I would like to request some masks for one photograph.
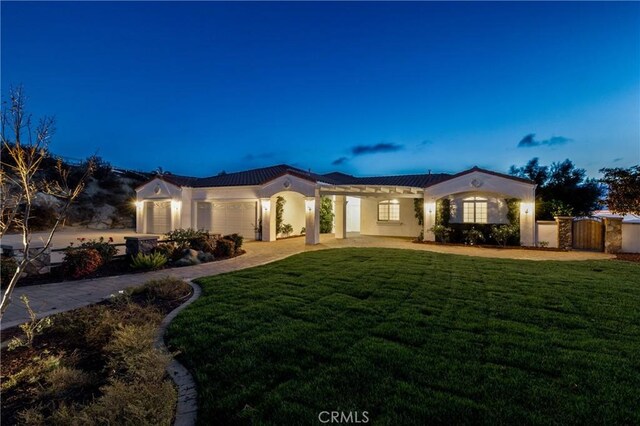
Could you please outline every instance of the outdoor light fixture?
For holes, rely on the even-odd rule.
[[[533,212],[533,204],[531,203],[525,202],[521,202],[520,205],[520,211],[525,215],[529,215],[532,210]]]
[[[171,206],[173,210],[178,210],[180,208],[181,202],[178,200],[172,200],[171,202]]]
[[[135,201],[133,204],[135,205],[137,209],[141,209],[143,206],[143,201]]]
[[[270,210],[270,200],[261,200],[262,209],[266,212]]]
[[[315,205],[315,200],[305,200],[305,205],[307,212],[311,212],[314,209]]]

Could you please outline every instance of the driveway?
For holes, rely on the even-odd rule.
[[[34,311],[41,317],[77,308],[98,302],[123,289],[139,286],[148,280],[171,276],[187,280],[229,272],[273,262],[301,252],[344,247],[376,247],[421,250],[460,255],[540,261],[547,260],[569,261],[578,260],[598,260],[609,259],[616,256],[601,253],[585,252],[556,252],[518,249],[497,249],[412,243],[410,238],[362,236],[358,234],[349,235],[347,239],[338,240],[329,234],[321,236],[321,243],[314,246],[305,246],[303,237],[286,239],[270,243],[250,241],[244,244],[246,254],[232,259],[187,267],[167,269],[159,271],[86,280],[82,280],[17,288],[13,296],[13,302],[7,310],[0,326],[2,330],[12,327],[28,320],[26,312],[19,299],[22,294],[26,294]],[[69,235],[60,237],[68,239]],[[111,234],[101,233],[106,236]]]

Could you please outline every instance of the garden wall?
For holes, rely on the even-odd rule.
[[[640,253],[640,223],[628,223],[622,222],[622,252],[629,253]]]
[[[558,248],[558,232],[557,223],[554,221],[537,221],[536,224],[536,245],[539,245],[540,241],[545,241],[549,243],[547,247]]]

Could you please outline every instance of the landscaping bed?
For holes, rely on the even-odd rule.
[[[112,300],[52,316],[50,325],[36,335],[31,346],[25,340],[15,348],[3,348],[0,371],[2,383],[1,424],[171,424],[177,399],[173,384],[165,371],[169,356],[153,348],[153,344],[158,326],[165,315],[188,299],[192,290],[188,283],[172,278],[148,282],[143,286],[125,292]],[[2,332],[4,340],[23,335],[15,328]]]
[[[110,241],[102,237],[96,240],[79,239],[80,246],[72,246],[65,250],[65,257],[62,264],[52,267],[51,272],[37,275],[24,276],[17,282],[17,287],[44,284],[83,279],[89,279],[138,273],[177,267],[187,266],[224,260],[244,254],[243,246],[243,237],[237,234],[233,234],[222,237],[214,236],[206,232],[189,229],[177,229],[168,234],[169,240],[162,242],[148,254],[140,254],[132,258],[128,256],[115,256],[118,250]],[[2,258],[2,266],[5,271],[2,277],[2,286],[9,281],[13,273],[9,272],[11,259]]]
[[[639,424],[640,352],[640,284],[640,264],[606,261],[537,262],[449,255],[425,251],[371,248],[345,248],[300,254],[268,265],[197,280],[204,292],[200,298],[179,314],[169,327],[167,339],[171,349],[180,351],[179,359],[192,370],[199,391],[199,417],[202,424],[316,424],[320,411],[367,412],[371,424]]]

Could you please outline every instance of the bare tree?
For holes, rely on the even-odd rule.
[[[65,166],[61,160],[57,161],[55,167],[56,177],[52,179],[42,170],[43,162],[49,157],[48,144],[55,130],[55,121],[53,117],[43,117],[35,127],[32,123],[32,116],[26,112],[26,97],[22,86],[10,89],[8,103],[3,102],[1,116],[1,134],[2,156],[0,164],[0,239],[11,228],[21,232],[24,255],[17,263],[16,270],[6,287],[0,303],[0,320],[11,302],[11,296],[20,277],[28,266],[44,254],[50,246],[53,237],[59,226],[65,219],[73,202],[83,190],[86,182],[93,170],[93,162],[89,160],[77,182],[70,183],[71,169]],[[61,201],[55,222],[48,231],[43,247],[33,254],[30,249],[32,230],[30,224],[35,197],[40,193],[48,194]]]

